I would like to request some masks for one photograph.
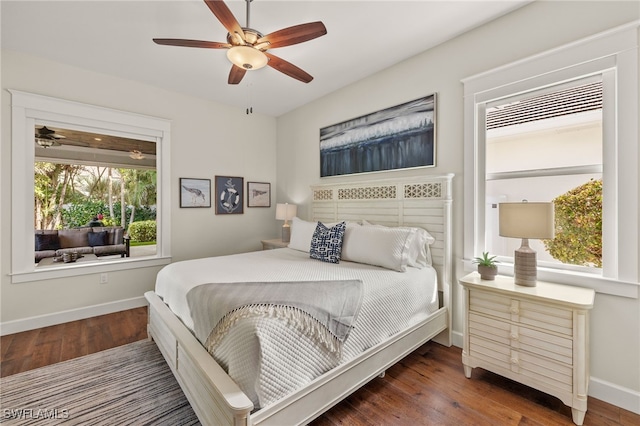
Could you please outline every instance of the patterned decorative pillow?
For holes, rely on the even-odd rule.
[[[310,254],[311,258],[331,263],[339,263],[341,255],[343,239],[346,227],[346,222],[341,222],[329,228],[320,222],[318,222],[311,241]]]

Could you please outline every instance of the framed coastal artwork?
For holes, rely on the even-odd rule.
[[[270,202],[271,198],[270,189],[270,183],[256,182],[247,182],[247,207],[270,207],[271,203]]]
[[[180,208],[211,208],[211,179],[180,178]]]
[[[229,214],[243,214],[244,192],[244,179],[241,177],[215,176],[215,186],[216,202],[215,213],[224,215]]]
[[[436,130],[436,93],[424,97],[346,121],[328,126],[320,129],[320,175],[324,177],[422,167],[435,167]]]

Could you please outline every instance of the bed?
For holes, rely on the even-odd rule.
[[[155,291],[146,293],[149,304],[149,334],[156,342],[203,425],[306,424],[430,339],[447,346],[451,345],[451,242],[450,231],[452,175],[399,179],[313,186],[309,221],[294,223],[290,248],[179,262],[167,266],[159,273]],[[239,283],[251,284],[275,294],[281,286],[284,294],[289,284],[360,289],[362,302],[344,316],[353,320],[346,328],[344,339],[336,345],[334,332],[332,344],[299,328],[286,326],[278,317],[244,316],[232,327],[219,334],[203,326],[194,304],[207,297],[202,289],[211,286],[214,291]],[[358,258],[357,235],[399,235],[401,230],[429,235],[428,265],[376,264],[376,258]],[[301,229],[318,221],[327,224],[327,229],[345,227],[342,259],[338,265],[312,259],[300,244]],[[294,350],[285,342],[295,342],[306,355],[300,365],[286,357]],[[394,308],[385,308],[380,305],[396,288],[404,288]],[[253,336],[262,327],[278,335],[280,344],[268,344],[268,336]],[[350,300],[358,300],[357,290],[350,290]],[[249,349],[256,347],[261,351],[259,357]],[[221,323],[216,316],[209,325]],[[387,312],[387,318],[380,318],[380,312]],[[376,329],[375,324],[388,324]]]

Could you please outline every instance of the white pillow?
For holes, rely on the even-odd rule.
[[[407,265],[410,266],[420,268],[427,266],[432,265],[432,259],[430,249],[430,245],[435,242],[435,238],[424,229],[423,228],[403,227],[396,227],[403,229],[414,229],[415,231],[414,237],[410,243],[409,254]],[[365,226],[386,227],[383,225],[377,225],[363,220],[361,225]]]
[[[291,228],[290,241],[288,247],[290,248],[308,253],[310,252],[311,242],[312,238],[317,226],[318,222],[311,222],[303,220],[297,217],[293,217],[291,224]],[[360,226],[359,222],[346,221],[346,233],[352,226]],[[335,222],[333,223],[323,223],[328,229],[341,222]]]
[[[421,228],[415,228],[416,232],[413,240],[411,246],[409,260],[408,264],[409,266],[421,268],[427,266],[432,265],[432,261],[430,249],[430,246],[436,239],[425,230]]]
[[[393,228],[374,226],[355,226],[347,229],[344,236],[341,256],[342,260],[374,265],[401,272],[405,271],[408,263],[411,242],[414,238],[416,230],[411,228]]]
[[[292,218],[290,240],[288,247],[290,248],[308,253],[310,252],[311,241],[315,230],[317,226],[317,222],[309,222],[296,217]]]

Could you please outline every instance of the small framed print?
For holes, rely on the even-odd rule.
[[[211,179],[180,178],[180,208],[211,208]]]
[[[256,182],[247,182],[247,207],[270,207],[270,183]]]
[[[244,183],[244,179],[241,177],[215,176],[215,186],[216,202],[215,213],[224,215],[229,214],[243,214],[244,192],[243,187]]]

